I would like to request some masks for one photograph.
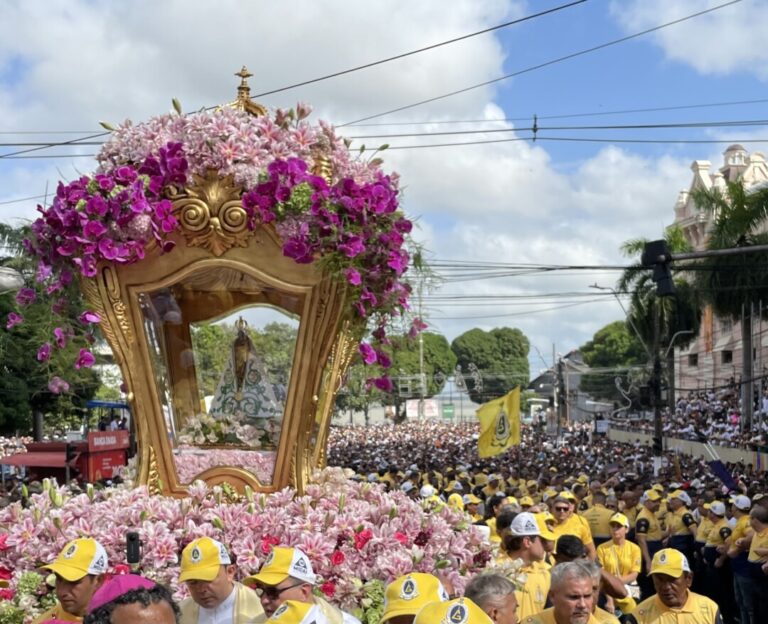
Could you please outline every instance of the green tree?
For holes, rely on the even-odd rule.
[[[751,330],[754,304],[768,300],[768,252],[746,252],[742,254],[707,257],[696,264],[696,284],[706,301],[710,303],[715,313],[741,322],[743,363],[742,374],[742,413],[747,427],[751,426],[753,383],[752,355],[753,350]],[[724,191],[717,187],[709,189],[700,188],[692,191],[691,195],[698,208],[714,216],[707,244],[707,250],[718,250],[749,247],[768,244],[768,234],[763,229],[768,213],[768,189],[762,187],[754,192],[748,192],[741,181],[727,183]]]
[[[476,327],[459,336],[452,342],[451,347],[457,358],[458,365],[467,373],[472,363],[478,368],[482,376],[482,389],[478,389],[470,382],[468,386],[470,398],[476,402],[481,403],[504,395],[518,385],[524,388],[529,380],[529,369],[528,356],[530,345],[526,336],[517,328],[501,327],[487,332]]]
[[[653,355],[664,350],[668,354],[665,362],[669,388],[674,387],[674,368],[675,364],[674,349],[669,347],[674,338],[674,346],[686,346],[695,339],[700,327],[702,311],[702,300],[697,291],[685,276],[678,274],[674,279],[675,295],[671,297],[659,297],[651,271],[639,261],[648,239],[634,239],[625,242],[621,248],[623,255],[636,259],[635,263],[624,271],[617,284],[617,291],[631,294],[627,320],[631,329],[635,329]],[[666,230],[664,238],[671,253],[683,253],[693,251],[690,244],[686,239],[680,226],[673,225]],[[669,392],[670,403],[674,404],[674,392]],[[684,331],[691,333],[677,334]]]
[[[621,395],[615,385],[615,378],[622,375],[628,368],[647,363],[647,355],[641,342],[624,321],[619,320],[606,325],[595,333],[592,339],[582,346],[580,350],[585,363],[594,369],[606,369],[583,375],[581,382],[581,390],[590,395],[595,399],[614,401],[621,401]]]
[[[74,364],[81,345],[70,341],[65,348],[57,348],[54,333],[56,327],[79,324],[77,316],[83,307],[82,296],[74,284],[61,297],[61,317],[53,313],[50,301],[45,299],[42,292],[37,291],[37,301],[20,309],[13,292],[0,296],[0,396],[4,397],[0,405],[0,432],[30,432],[33,412],[43,412],[47,426],[62,428],[80,422],[87,401],[93,397],[100,384],[97,373],[91,368],[74,369]],[[13,267],[25,277],[28,288],[37,289],[34,282],[35,262],[23,249],[21,242],[28,234],[28,227],[15,228],[0,223],[0,243],[7,254],[0,259],[0,265]],[[69,384],[69,392],[55,393],[49,389],[49,380],[58,376]],[[38,348],[46,342],[52,345],[50,360],[43,362],[37,361]],[[10,313],[21,314],[26,321],[9,329],[5,328]]]

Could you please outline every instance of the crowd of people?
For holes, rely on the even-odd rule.
[[[759,624],[768,622],[768,484],[765,473],[746,463],[713,465],[683,453],[664,458],[655,467],[651,449],[639,443],[620,443],[576,425],[555,439],[536,427],[523,427],[521,444],[493,458],[478,457],[478,424],[428,420],[364,427],[333,427],[329,436],[328,463],[350,469],[351,478],[402,493],[420,502],[427,514],[449,507],[465,516],[494,548],[493,558],[459,595],[439,569],[430,574],[415,572],[393,580],[386,589],[381,623],[612,624]],[[276,545],[256,575],[237,581],[235,560],[226,545],[206,536],[187,545],[181,555],[179,582],[186,584],[189,596],[178,604],[168,590],[145,578],[130,574],[106,579],[107,554],[98,542],[86,537],[67,544],[56,559],[43,566],[56,576],[57,605],[33,623],[68,621],[95,623],[153,622],[191,624],[273,622],[292,624],[360,624],[353,615],[343,612],[322,597],[309,555],[288,544]]]
[[[760,399],[755,401],[753,416],[750,426],[746,427],[741,419],[740,398],[736,388],[728,388],[718,392],[712,391],[690,392],[687,396],[677,399],[674,410],[665,409],[663,413],[663,430],[665,435],[673,438],[697,441],[705,440],[716,445],[744,449],[752,451],[768,451],[768,390],[764,390]],[[614,425],[623,429],[634,430],[649,434],[653,434],[653,422],[650,416],[646,418],[622,418],[615,421]]]

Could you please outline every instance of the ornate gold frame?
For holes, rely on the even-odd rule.
[[[282,255],[282,243],[269,225],[250,232],[240,214],[240,190],[229,181],[210,176],[173,196],[174,212],[182,227],[174,237],[176,248],[161,256],[158,246],[149,246],[144,260],[128,265],[101,264],[95,278],[83,281],[82,287],[90,305],[102,316],[101,328],[130,391],[128,395],[135,421],[138,452],[138,480],[153,491],[178,496],[184,495],[188,488],[178,480],[153,370],[150,351],[143,327],[144,319],[140,304],[141,293],[171,286],[202,269],[227,268],[239,271],[299,300],[300,323],[272,483],[262,484],[251,472],[231,466],[213,468],[198,475],[209,484],[229,483],[241,493],[246,485],[258,491],[274,491],[290,485],[302,490],[313,470],[325,464],[325,445],[335,395],[354,352],[356,328],[345,322],[345,288],[312,265],[301,265]],[[209,316],[226,311],[243,302],[235,299],[208,305],[232,305],[208,312]],[[183,384],[195,382],[178,374],[173,381]],[[179,331],[189,334],[188,324]],[[170,362],[170,377],[176,375]]]

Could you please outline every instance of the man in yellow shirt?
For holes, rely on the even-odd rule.
[[[635,526],[635,538],[641,550],[643,561],[643,571],[638,580],[641,590],[641,598],[647,598],[654,593],[653,583],[649,573],[653,556],[662,548],[662,542],[663,534],[660,523],[655,513],[659,508],[661,496],[657,490],[651,489],[645,492],[641,498],[642,509],[637,515]]]
[[[576,499],[574,495],[568,491],[563,491],[556,497],[552,508],[556,523],[553,531],[555,535],[556,539],[564,535],[573,535],[579,538],[587,549],[588,557],[594,561],[595,555],[595,547],[589,525],[584,518],[574,513],[576,503]]]
[[[751,505],[749,497],[742,495],[737,495],[732,500],[732,514],[736,521],[732,534],[726,541],[725,547],[730,560],[733,573],[735,601],[740,615],[740,621],[749,623],[755,611],[753,581],[748,560],[749,543],[753,534],[750,524],[750,517],[749,513]]]
[[[690,591],[692,575],[688,561],[682,553],[673,549],[662,549],[654,555],[650,571],[656,591],[655,595],[641,602],[627,618],[628,624],[724,624],[717,604],[708,598]]]
[[[713,525],[708,535],[704,550],[704,558],[706,565],[706,595],[718,603],[723,611],[723,616],[727,622],[731,622],[735,609],[735,602],[733,594],[733,580],[725,545],[732,532],[731,528],[726,517],[726,507],[722,501],[713,501],[710,506],[709,512]]]
[[[753,589],[753,599],[755,603],[754,622],[759,623],[768,622],[768,602],[765,598],[768,594],[768,577],[765,571],[765,566],[768,561],[768,508],[757,503],[750,512],[750,524],[754,532],[749,549],[748,561],[755,583]]]
[[[514,518],[509,528],[510,536],[506,542],[508,546],[507,554],[510,560],[522,559],[523,563],[521,570],[526,576],[526,580],[522,588],[515,592],[518,608],[518,616],[522,620],[543,610],[545,605],[550,587],[549,569],[541,565],[546,555],[542,535],[544,531],[534,515],[528,512],[522,512]],[[546,534],[546,539],[552,538],[553,534]]]
[[[694,538],[697,529],[697,525],[691,510],[692,501],[686,492],[678,489],[670,493],[668,505],[670,510],[667,516],[667,545],[681,552],[690,560],[693,556]]]
[[[552,571],[552,582],[550,597],[553,606],[532,616],[521,619],[521,624],[600,624],[593,614],[594,597],[593,590],[593,578],[591,572],[583,564],[576,562],[568,562],[556,565]]]
[[[56,586],[55,591],[59,602],[53,607],[34,620],[33,624],[37,624],[50,620],[57,620],[73,622],[82,622],[91,598],[103,583],[108,566],[108,558],[105,550],[99,542],[90,538],[80,538],[67,543],[57,557],[55,561],[42,567],[54,573],[56,577]]]
[[[601,490],[593,491],[590,507],[581,514],[589,525],[594,544],[597,548],[603,543],[608,542],[611,538],[611,531],[609,526],[609,522],[614,513],[605,506],[607,495]]]

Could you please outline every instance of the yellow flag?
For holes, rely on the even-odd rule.
[[[519,386],[502,397],[486,403],[480,406],[476,412],[480,425],[480,436],[478,440],[478,453],[480,458],[496,456],[512,446],[520,444],[520,416],[519,412],[520,390]]]

